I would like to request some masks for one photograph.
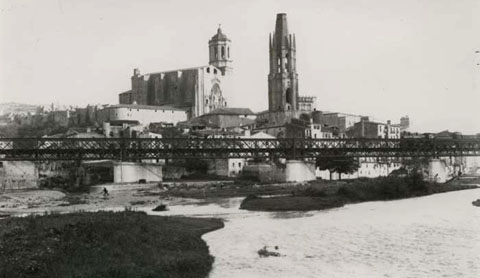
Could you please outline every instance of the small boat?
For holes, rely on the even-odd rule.
[[[478,200],[472,202],[473,205],[479,207],[480,207],[480,199],[476,199]]]
[[[258,253],[260,257],[267,257],[271,256],[278,257],[280,256],[280,253],[271,251],[268,251],[266,247],[263,247],[263,248],[257,251],[257,253]]]

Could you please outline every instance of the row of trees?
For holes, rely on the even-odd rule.
[[[316,157],[316,166],[321,170],[329,170],[331,180],[333,172],[339,174],[340,181],[342,174],[351,174],[358,170],[360,166],[359,162],[356,158],[344,156],[339,156],[335,157]],[[401,169],[394,171],[400,173],[405,172],[405,174],[409,176],[413,176],[418,173],[421,173],[422,171],[428,163],[429,158],[411,158],[402,160],[403,167]]]

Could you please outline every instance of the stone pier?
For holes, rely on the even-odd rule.
[[[444,161],[440,159],[431,159],[429,162],[428,172],[429,176],[429,181],[433,182],[444,183],[447,181],[448,177],[448,169],[447,169],[445,161]]]
[[[113,165],[113,174],[115,183],[125,183],[138,182],[141,178],[148,182],[159,182],[163,180],[162,165],[151,163],[129,162],[115,162]]]
[[[286,160],[285,181],[288,182],[301,182],[314,180],[316,179],[315,170],[315,162],[308,162],[300,160]]]

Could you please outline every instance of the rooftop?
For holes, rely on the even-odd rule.
[[[165,110],[182,111],[186,111],[183,109],[165,105],[163,106],[141,105],[137,104],[117,104],[115,105],[111,105],[104,108],[104,109],[113,108],[123,108],[138,109],[157,110]]]
[[[247,108],[229,108],[226,107],[222,108],[218,108],[204,115],[255,115],[255,114],[251,109]]]
[[[217,30],[217,32],[211,39],[211,41],[229,41],[229,40],[225,34],[223,33],[222,32],[220,25]]]

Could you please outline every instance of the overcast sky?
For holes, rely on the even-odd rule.
[[[480,65],[480,54],[474,54],[480,47],[480,0],[352,0],[272,1],[244,0],[240,1],[94,0],[75,1],[71,0],[0,0],[0,102],[14,102],[38,104],[54,103],[82,105],[90,103],[118,103],[118,93],[130,89],[130,78],[136,66],[144,73],[204,65],[208,63],[208,41],[215,33],[219,23],[232,42],[232,55],[235,79],[235,91],[228,94],[229,106],[249,107],[256,111],[267,110],[268,34],[274,30],[276,13],[286,12],[290,31],[296,34],[300,94],[316,96],[318,109],[374,116],[379,119],[397,121],[402,115],[410,115],[413,130],[425,131],[456,130],[466,133],[480,133]]]

